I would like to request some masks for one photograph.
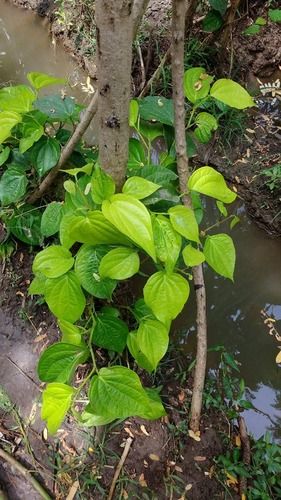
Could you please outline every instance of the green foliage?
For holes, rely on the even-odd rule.
[[[267,169],[263,169],[261,173],[267,177],[266,184],[270,190],[271,191],[277,190],[281,188],[281,164],[277,164],[272,167]]]
[[[269,14],[268,14],[271,21],[278,23],[281,23],[281,9],[269,9]]]
[[[34,185],[34,170],[37,181],[57,164],[61,148],[70,136],[64,125],[75,123],[80,109],[71,98],[62,99],[58,95],[38,97],[36,92],[44,86],[60,83],[57,79],[33,72],[28,78],[34,89],[29,88],[3,93],[1,102],[12,102],[15,124],[6,123],[10,133],[0,151],[4,173],[0,182],[0,199],[14,208],[5,217],[5,223],[12,234],[18,235],[24,241],[42,245],[45,237],[54,237],[54,241],[37,253],[33,265],[34,278],[28,293],[42,295],[50,310],[56,316],[62,335],[61,340],[43,352],[38,365],[38,373],[41,380],[49,383],[43,394],[42,416],[47,422],[50,432],[56,432],[68,410],[74,410],[72,402],[89,381],[89,403],[82,411],[80,419],[87,425],[99,425],[133,415],[153,420],[165,414],[158,392],[144,387],[136,373],[129,368],[133,358],[137,365],[150,373],[155,370],[168,349],[170,324],[183,310],[189,296],[189,268],[205,261],[217,272],[232,279],[234,270],[235,254],[231,238],[225,234],[209,235],[206,228],[200,231],[199,225],[204,221],[204,206],[200,196],[206,195],[214,199],[223,213],[226,209],[223,204],[233,202],[237,195],[227,187],[222,175],[209,166],[202,167],[193,172],[186,187],[193,204],[189,207],[184,206],[179,195],[173,127],[173,101],[159,96],[131,101],[129,122],[134,131],[134,138],[130,139],[127,178],[121,193],[115,194],[114,180],[100,168],[97,156],[79,144],[65,173],[68,177],[64,182],[65,202],[52,202],[41,210],[24,204],[29,178]],[[208,142],[219,121],[204,106],[224,100],[230,86],[235,95],[230,105],[235,108],[252,106],[252,100],[245,90],[230,80],[220,80],[212,86],[213,78],[202,67],[189,69],[185,74],[184,91],[188,100],[186,125],[189,151],[195,148],[195,141]],[[132,304],[119,283],[138,274],[147,277],[143,289],[143,298]],[[92,366],[76,390],[70,385],[78,366],[86,362]],[[152,154],[152,141],[158,137],[166,144],[166,150],[155,160]],[[103,354],[96,359],[96,349],[107,349],[114,365],[105,367]],[[128,367],[120,366],[125,348],[129,350]],[[118,309],[113,305],[120,304],[120,295],[124,296],[124,305]],[[7,183],[11,170],[18,175]],[[149,276],[142,264],[148,260]],[[22,96],[17,105],[15,95]],[[19,148],[13,148],[15,137]],[[0,114],[8,111],[0,106]],[[98,366],[103,359],[103,368]]]

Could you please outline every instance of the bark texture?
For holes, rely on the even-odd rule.
[[[173,91],[175,122],[175,136],[177,159],[177,166],[181,192],[185,194],[187,187],[187,183],[190,173],[186,148],[185,125],[185,109],[183,83],[184,75],[184,47],[185,21],[187,10],[193,2],[188,2],[185,0],[173,0],[172,21],[172,69]],[[199,430],[202,402],[202,397],[204,385],[206,369],[207,344],[206,296],[202,264],[193,268],[193,276],[196,295],[197,314],[196,318],[197,326],[197,352],[192,400],[191,411],[190,428],[195,432]],[[192,207],[191,198],[186,193],[183,197],[183,203],[188,207]]]
[[[131,83],[132,46],[134,30],[133,0],[97,0],[95,6],[97,33],[97,64],[99,105],[98,112],[99,134],[99,159],[102,168],[114,178],[118,191],[124,182],[128,157],[129,125],[128,119]]]

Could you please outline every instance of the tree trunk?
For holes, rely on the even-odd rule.
[[[241,0],[231,0],[231,4],[227,12],[224,29],[223,30],[221,37],[220,43],[222,50],[223,54],[225,50],[229,45],[230,39],[230,34],[232,30],[232,26],[234,21],[236,12],[239,6]]]
[[[187,3],[186,0],[173,0],[172,23],[172,70],[173,92],[175,119],[175,136],[177,159],[177,166],[181,192],[185,193],[187,188],[187,181],[190,173],[186,148],[185,125],[185,105],[183,85],[184,73],[184,44],[185,22],[186,12],[194,2]],[[197,325],[197,352],[191,411],[190,428],[195,432],[199,430],[202,402],[202,397],[204,385],[206,368],[207,345],[206,297],[203,271],[203,267],[200,265],[193,268],[194,287],[196,294],[197,315],[196,319]],[[182,197],[184,205],[188,207],[192,206],[191,198],[187,194]]]
[[[97,33],[97,66],[99,101],[98,113],[99,135],[99,159],[101,167],[114,178],[118,191],[124,182],[128,157],[129,123],[128,119],[131,83],[132,46],[133,38],[133,29],[132,0],[97,0],[95,5]]]

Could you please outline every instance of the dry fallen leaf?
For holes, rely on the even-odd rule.
[[[75,481],[72,485],[68,494],[66,498],[66,500],[73,500],[76,494],[79,487],[79,482],[77,481]]]
[[[178,400],[181,402],[183,402],[185,398],[185,394],[184,391],[181,391],[178,396]]]
[[[194,459],[195,461],[202,462],[206,460],[206,457],[204,456],[195,456]]]
[[[143,487],[147,487],[147,483],[144,477],[144,476],[143,472],[139,477],[139,484]]]
[[[200,431],[197,431],[196,433],[190,429],[189,428],[188,433],[189,437],[193,439],[198,442],[201,441],[200,435]]]
[[[126,433],[128,433],[130,437],[134,438],[135,436],[134,435],[128,427],[125,427],[124,429]]]
[[[126,490],[123,488],[121,494],[122,494],[122,498],[126,500],[130,497],[129,496]]]
[[[140,428],[143,434],[146,434],[144,435],[149,436],[150,435],[146,429],[147,428],[143,425],[141,425]]]
[[[183,472],[182,468],[176,465],[175,468],[176,471],[182,473]]]
[[[149,453],[149,458],[153,461],[159,461],[160,459],[158,455],[151,453],[150,455]]]
[[[46,441],[47,441],[48,437],[48,432],[46,426],[43,430],[43,434],[42,432],[43,436],[43,440]]]
[[[280,350],[276,357],[276,363],[279,364],[281,363],[281,350]]]
[[[186,485],[185,490],[186,492],[191,490],[193,486],[192,483],[190,483]]]
[[[228,479],[226,481],[227,486],[233,486],[231,485],[235,486],[239,483],[238,482],[237,478],[236,478],[228,472],[226,471],[225,470],[226,474],[226,475]]]

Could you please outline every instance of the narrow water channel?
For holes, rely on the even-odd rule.
[[[247,423],[250,430],[257,438],[268,429],[272,431],[275,439],[281,439],[281,371],[275,363],[278,347],[276,340],[270,336],[260,310],[266,310],[269,315],[275,317],[277,328],[281,334],[281,241],[270,239],[263,231],[259,230],[240,207],[241,222],[233,231],[237,252],[237,264],[234,283],[215,276],[210,270],[206,272],[208,292],[208,316],[209,346],[223,344],[230,352],[234,353],[241,364],[241,375],[245,380],[253,404],[264,413],[252,411],[246,412]],[[58,45],[54,45],[49,37],[47,27],[42,19],[30,12],[17,9],[4,0],[0,0],[0,85],[11,83],[26,83],[26,72],[31,71],[40,71],[67,78],[74,84],[86,80],[86,75],[78,69],[71,57]],[[175,327],[182,343],[186,345],[187,351],[195,348],[194,304],[190,300],[184,312],[176,323]],[[77,85],[70,93],[83,102],[86,96]],[[210,367],[214,361],[210,355]]]

